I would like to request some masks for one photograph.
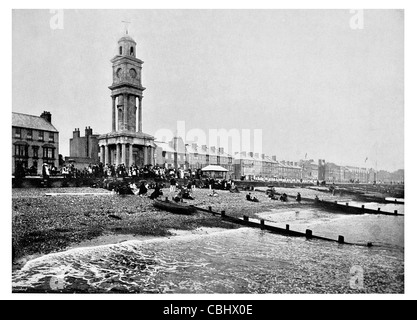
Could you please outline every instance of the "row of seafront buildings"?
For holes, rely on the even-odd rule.
[[[197,170],[209,165],[218,165],[228,170],[229,176],[235,179],[281,181],[305,181],[313,182],[325,180],[329,182],[355,182],[366,183],[374,181],[376,178],[375,171],[371,169],[349,166],[342,166],[332,163],[327,163],[321,159],[316,163],[313,159],[296,161],[280,160],[274,155],[272,156],[251,152],[242,151],[233,155],[226,153],[223,148],[209,147],[205,145],[199,147],[196,143],[184,144],[181,138],[175,137],[171,142],[155,142],[157,146],[156,157],[156,163],[169,168],[177,168]]]
[[[185,144],[180,137],[174,137],[172,141],[168,142],[160,142],[156,141],[157,148],[155,162],[169,168],[180,168],[186,170],[196,171],[210,165],[218,165],[228,170],[227,176],[236,179],[259,180],[297,180],[302,179],[302,169],[297,162],[283,161],[278,161],[276,156],[269,157],[264,154],[243,151],[232,155],[225,152],[224,148],[204,145],[200,146],[195,143]]]
[[[155,149],[154,156],[148,164],[157,165],[161,167],[196,171],[208,165],[218,165],[228,170],[226,176],[235,179],[285,181],[325,181],[338,183],[351,182],[369,183],[375,181],[387,182],[394,181],[400,182],[404,181],[404,170],[398,171],[394,174],[384,171],[377,172],[373,169],[350,166],[343,166],[332,163],[327,163],[321,159],[316,163],[313,159],[296,161],[280,160],[275,156],[243,151],[232,155],[225,152],[224,148],[211,147],[194,143],[187,144],[178,136],[167,142],[155,141]],[[12,169],[14,173],[18,161],[25,168],[41,174],[41,165],[45,162],[59,169],[62,162],[59,158],[59,132],[52,124],[52,117],[50,113],[45,111],[39,116],[30,115],[12,112]],[[70,162],[80,169],[92,164],[98,164],[102,158],[98,142],[99,134],[93,134],[92,128],[86,127],[84,136],[81,136],[79,129],[75,129],[70,140],[70,156],[65,158],[66,162]],[[139,166],[145,163],[134,163]]]

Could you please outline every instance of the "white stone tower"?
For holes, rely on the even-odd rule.
[[[112,60],[113,83],[110,87],[112,100],[112,132],[99,136],[100,155],[100,159],[103,164],[113,164],[117,165],[122,164],[126,166],[136,165],[141,166],[150,164],[154,165],[154,153],[156,145],[154,143],[154,137],[142,132],[142,101],[144,88],[142,84],[141,74],[143,61],[136,57],[136,42],[128,35],[126,30],[126,34],[119,39],[118,44],[117,54]]]

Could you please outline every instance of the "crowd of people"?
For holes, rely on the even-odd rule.
[[[141,168],[135,165],[127,167],[124,164],[116,165],[91,164],[81,170],[75,167],[71,162],[70,164],[62,166],[61,171],[62,176],[67,179],[83,177],[86,178],[104,178],[99,186],[120,194],[130,194],[149,197],[155,199],[163,195],[162,188],[165,186],[164,181],[169,183],[169,192],[174,193],[173,200],[179,203],[183,199],[188,199],[193,200],[193,191],[197,188],[207,188],[213,191],[208,195],[211,197],[217,197],[220,195],[214,190],[228,190],[233,193],[239,193],[240,191],[232,179],[215,179],[212,177],[208,177],[201,179],[201,172],[197,174],[190,170],[186,176],[184,170],[180,169],[162,168],[158,166],[147,165]],[[51,175],[56,175],[57,171],[56,167],[45,162],[42,166],[42,178],[47,182]],[[271,199],[276,200],[287,201],[287,196],[285,193],[281,195],[275,192],[274,187],[266,192]],[[245,196],[248,201],[259,202],[259,200],[250,193]],[[133,179],[122,179],[120,182],[112,178],[126,178],[128,177]],[[301,200],[301,196],[298,192],[296,199],[299,203]],[[155,181],[155,183],[148,183],[146,179],[150,179]],[[149,189],[153,189],[152,193],[148,195]],[[183,185],[179,185],[179,179]]]
[[[146,179],[149,178],[158,178],[164,180],[168,180],[173,177],[177,179],[200,179],[202,175],[200,170],[190,170],[167,168],[156,165],[146,165],[142,167],[138,167],[137,165],[127,166],[124,164],[115,165],[109,164],[102,165],[101,163],[97,165],[89,165],[82,170],[78,170],[81,175],[91,177],[105,177],[103,178],[112,177],[122,178],[129,177],[138,177]]]

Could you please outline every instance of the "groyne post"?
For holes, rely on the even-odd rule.
[[[306,238],[308,239],[312,239],[313,236],[312,231],[313,230],[307,229],[306,232]]]
[[[338,243],[343,244],[344,242],[344,236],[339,235],[338,239]]]

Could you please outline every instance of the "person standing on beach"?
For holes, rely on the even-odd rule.
[[[50,172],[49,165],[47,163],[43,163],[42,172],[42,174],[44,182],[44,186],[49,186],[49,182]]]
[[[212,178],[210,178],[209,181],[209,189],[212,190],[214,188],[215,180]]]
[[[173,176],[170,181],[170,192],[175,192],[176,188],[176,180]]]

